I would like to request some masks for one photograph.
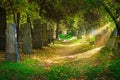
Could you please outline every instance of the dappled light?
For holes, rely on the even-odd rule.
[[[95,36],[99,34],[104,34],[105,29],[108,33],[109,30],[108,30],[110,27],[110,23],[107,24],[103,25],[105,26],[99,26],[101,27],[95,30],[97,31],[93,32],[91,32],[90,35],[92,35],[94,32],[94,37]]]
[[[83,41],[84,42],[80,42],[79,40],[79,42],[72,44],[63,44],[65,45],[60,44],[56,45],[58,44],[54,45],[56,44],[53,45],[56,46],[56,49],[52,50],[54,51],[54,53],[47,57],[38,55],[36,53],[32,56],[31,54],[31,58],[40,62],[40,63],[39,65],[47,67],[50,66],[58,64],[62,64],[67,62],[68,63],[72,61],[76,61],[78,60],[92,57],[92,56],[100,51],[103,46],[99,47],[92,47],[91,45],[91,48],[87,46],[89,46],[89,45],[88,43]],[[82,49],[88,48],[86,47],[88,47],[89,48],[85,50],[87,51],[77,50],[79,49],[83,48]],[[51,50],[48,50],[49,53],[51,53]],[[45,53],[43,52],[42,52],[40,53]],[[46,55],[48,55],[47,53]]]
[[[66,62],[67,59],[67,62],[76,61],[84,58],[88,58],[92,56],[96,53],[98,53],[101,49],[103,47],[97,47],[99,48],[95,48],[91,50],[89,50],[87,51],[82,53],[78,53],[74,55],[60,56],[56,57],[52,60],[50,62],[53,63],[58,63],[56,64],[60,63],[58,64]],[[48,62],[49,64],[49,60]]]
[[[103,26],[98,29],[97,30],[96,34],[94,35],[99,35],[100,34],[102,35],[98,36],[98,40],[96,41],[96,45],[99,46],[104,45],[107,41],[109,39],[110,35],[112,32],[112,30],[109,30],[110,26],[110,22],[109,24],[107,24]]]
[[[0,0],[0,80],[120,80],[120,0]]]

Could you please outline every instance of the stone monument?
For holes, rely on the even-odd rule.
[[[14,23],[10,23],[7,25],[6,36],[6,51],[5,58],[7,61],[14,62],[18,61],[18,49],[17,38],[16,25]]]

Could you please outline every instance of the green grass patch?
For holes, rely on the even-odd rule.
[[[71,63],[71,62],[60,65],[59,66],[57,65],[50,67],[43,67],[39,65],[41,63],[36,60],[28,59],[27,59],[23,61],[16,63],[12,63],[5,61],[0,63],[0,80],[119,80],[120,78],[120,59],[117,59],[111,58],[111,54],[113,55],[115,55],[111,53],[111,49],[104,47],[101,51],[100,53],[96,54],[89,58],[83,59],[78,60]],[[96,64],[97,62],[97,66]]]
[[[51,69],[47,74],[48,74],[47,78],[48,76],[48,80],[66,80],[78,77],[79,75],[80,77],[80,72],[77,68],[73,67],[63,66],[56,66],[52,68]]]
[[[65,65],[52,67],[48,70],[45,69],[45,68],[38,66],[38,65],[35,61],[35,64],[33,60],[32,63],[30,59],[30,64],[28,63],[29,61],[28,61],[21,63],[14,63],[4,62],[0,64],[3,66],[0,66],[0,80],[13,80],[11,79],[16,80],[33,80],[35,79],[40,80],[38,79],[43,80],[63,80],[76,79],[81,80],[79,79],[90,80],[102,80],[106,78],[110,80],[119,80],[120,78],[120,67],[119,69],[120,65],[120,60],[112,60],[107,64],[95,66],[87,65],[81,66],[83,67],[74,66],[72,67]]]
[[[1,63],[0,64],[1,65],[0,68],[0,80],[33,80],[34,76],[39,74],[40,75],[44,70],[45,72],[44,68],[43,68],[39,66],[38,66],[36,62],[32,60],[27,60],[23,62],[13,63],[12,63],[5,61]]]

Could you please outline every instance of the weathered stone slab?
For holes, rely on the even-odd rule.
[[[33,49],[42,49],[43,45],[42,36],[42,32],[41,23],[40,19],[35,19],[37,20],[34,20],[33,24],[34,28],[32,34],[33,32],[32,36],[32,39]]]
[[[18,52],[17,39],[16,26],[15,24],[11,23],[7,25],[6,36],[6,52],[5,59],[9,61],[18,61]]]
[[[31,53],[32,51],[32,44],[31,31],[30,23],[26,23],[22,25],[22,30],[23,40],[22,49],[23,53]]]
[[[48,33],[48,43],[50,43],[54,41],[53,36],[53,29],[51,29],[47,31]]]
[[[32,40],[33,44],[33,48],[35,49],[39,49],[43,47],[44,46],[48,46],[48,36],[47,23],[41,23],[40,19],[36,19],[35,21],[34,19],[33,26],[34,26],[32,38],[33,38],[33,42]]]
[[[47,28],[47,24],[41,24],[42,32],[42,36],[43,44],[44,46],[48,46],[48,35]]]

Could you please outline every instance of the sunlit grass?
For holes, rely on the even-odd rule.
[[[0,80],[96,80],[94,79],[101,80],[107,79],[110,80],[119,80],[120,70],[120,60],[118,59],[112,58],[113,56],[111,58],[111,53],[113,55],[111,52],[111,49],[107,48],[102,48],[102,49],[99,53],[95,54],[92,56],[87,58],[75,60],[76,61],[66,63],[61,65],[57,65],[49,67],[49,66],[47,67],[41,66],[39,61],[32,59],[26,59],[23,61],[16,63],[10,63],[5,61],[0,63]],[[96,50],[99,50],[99,48],[96,48]]]

